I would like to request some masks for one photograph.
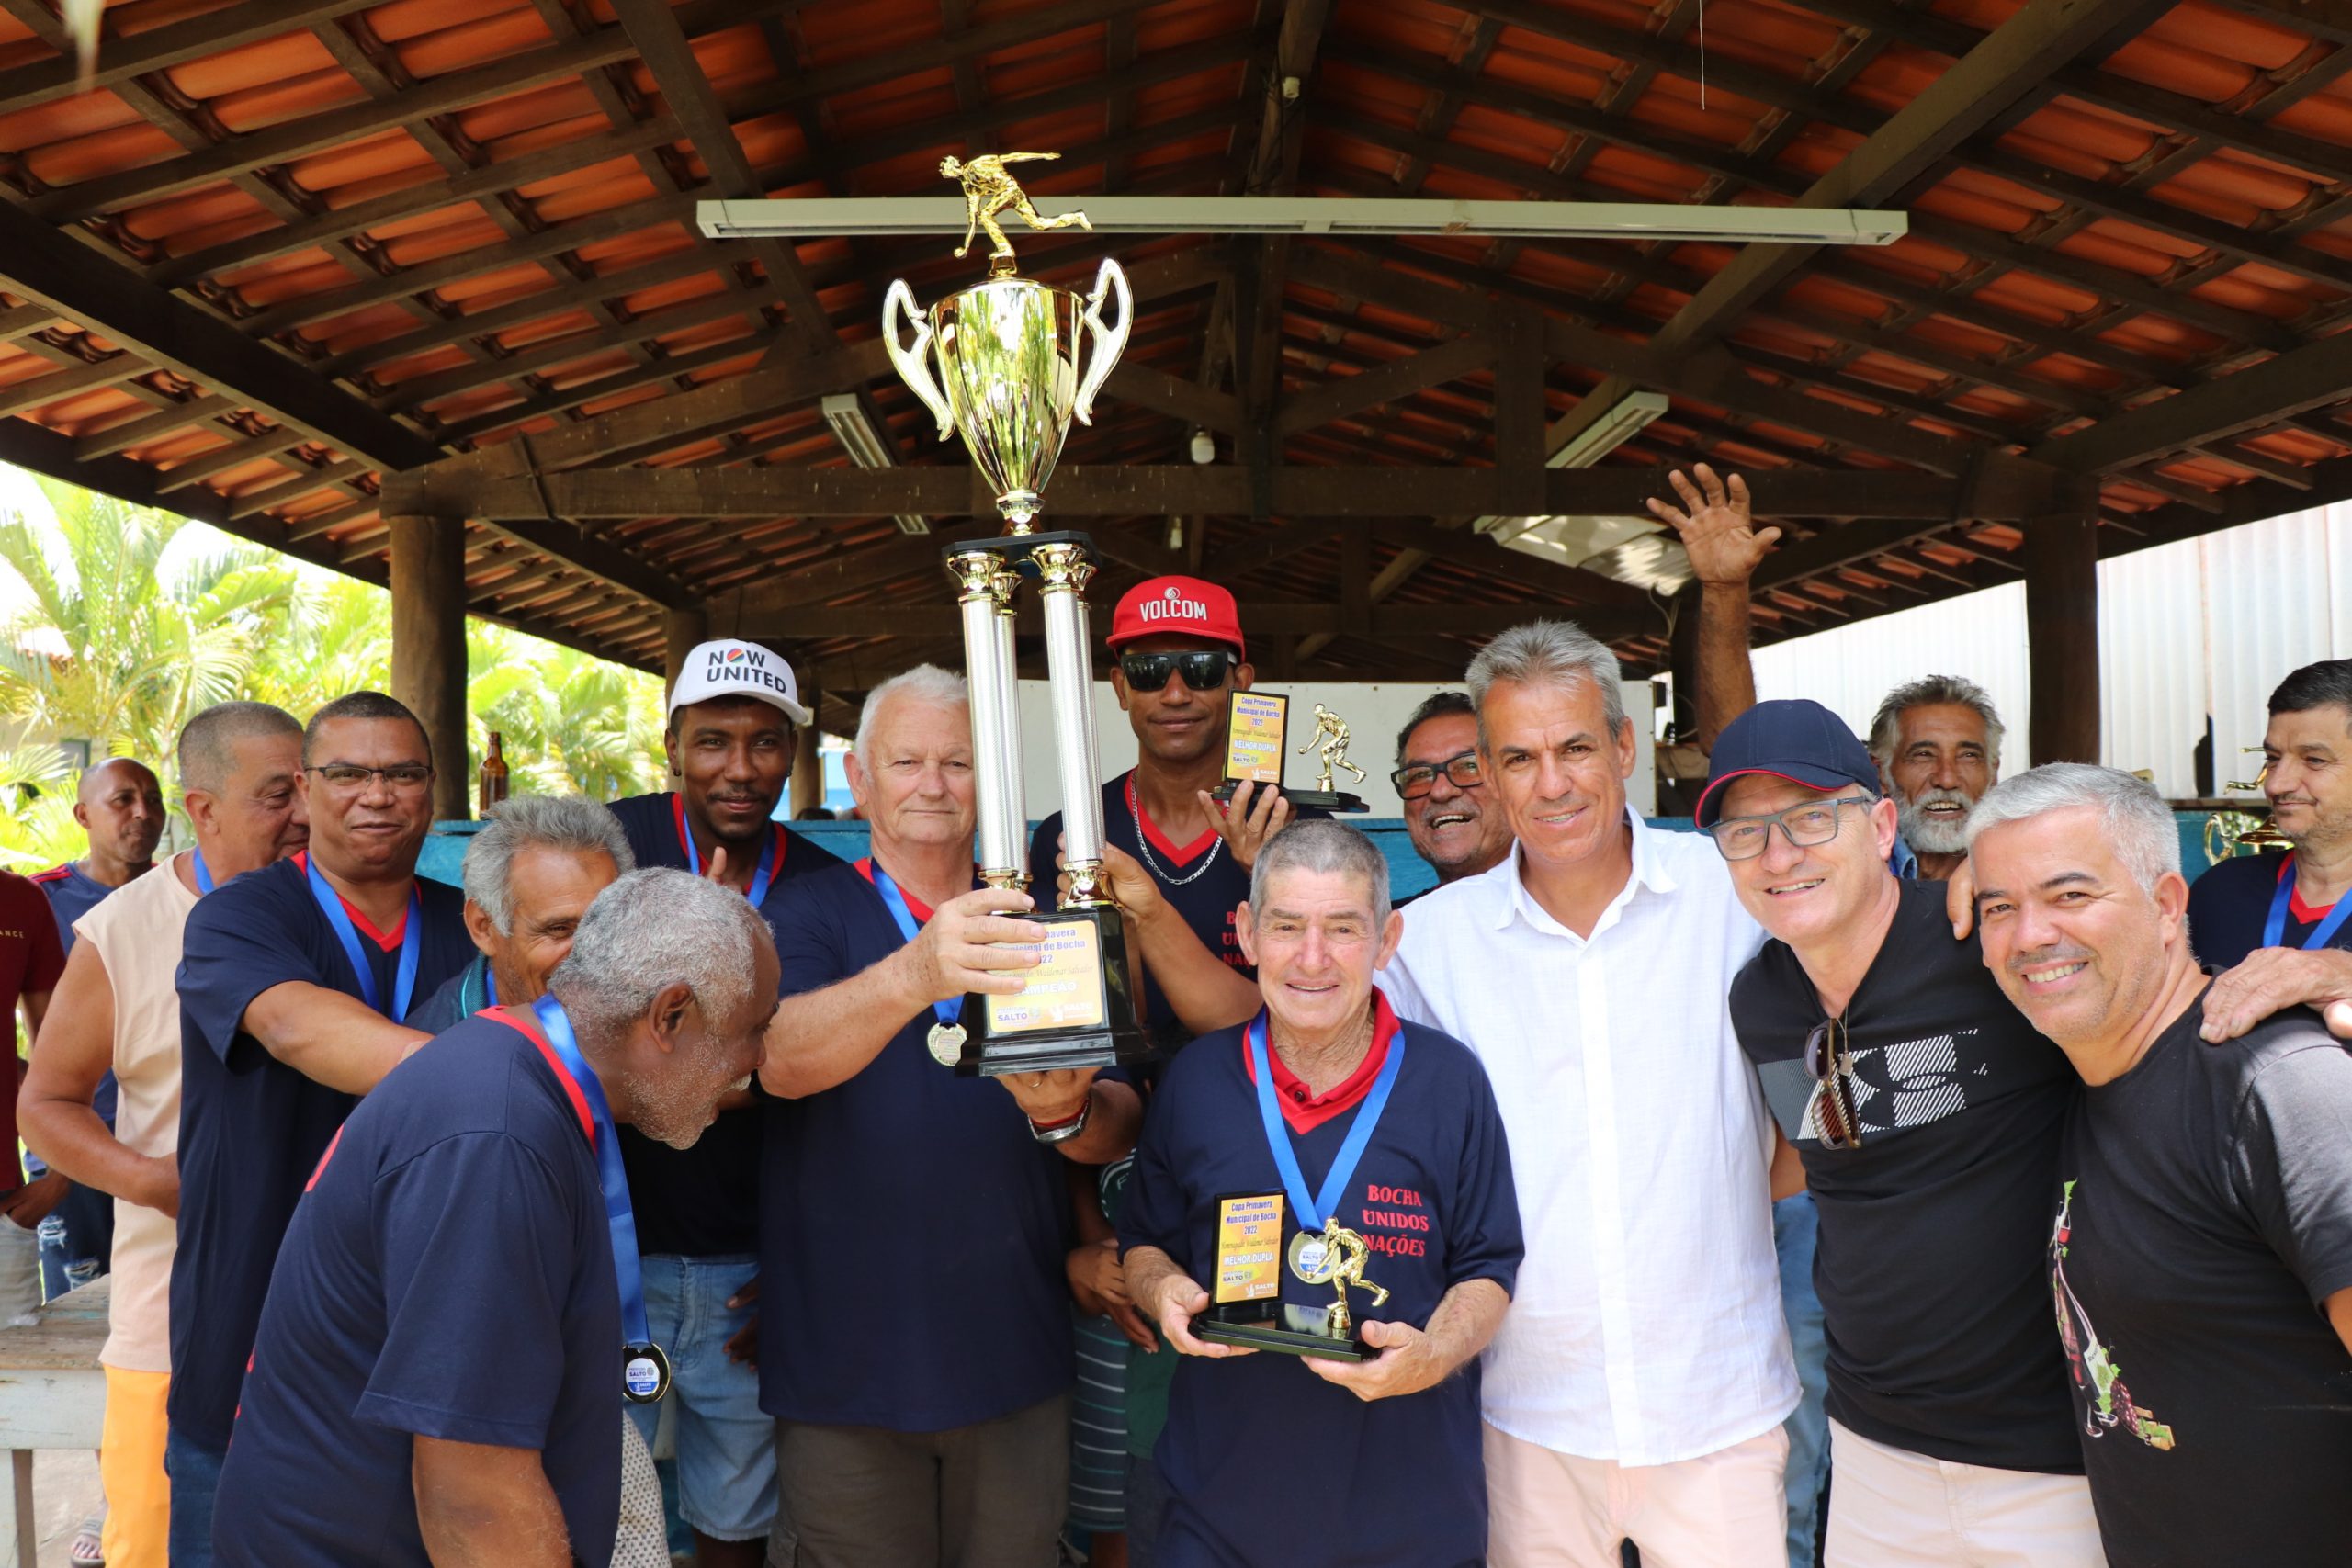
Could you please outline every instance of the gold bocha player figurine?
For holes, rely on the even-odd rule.
[[[989,257],[992,274],[1011,274],[1015,265],[1014,254],[995,215],[1010,208],[1034,230],[1047,231],[1074,226],[1091,231],[1091,222],[1084,213],[1074,211],[1051,219],[1042,217],[1004,165],[1017,162],[1058,160],[1059,152],[1014,152],[979,155],[967,161],[949,154],[938,166],[944,177],[959,180],[965,194],[968,224],[963,243],[953,253],[957,259],[967,255],[976,230],[984,230],[993,243]]]
[[[1332,791],[1334,768],[1343,768],[1353,774],[1358,782],[1365,781],[1367,774],[1346,757],[1351,741],[1350,726],[1324,705],[1318,703],[1315,709],[1317,724],[1317,731],[1298,751],[1302,755],[1310,749],[1317,749],[1321,766],[1316,789],[1322,792]]]

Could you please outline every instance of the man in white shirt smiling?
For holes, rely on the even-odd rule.
[[[1612,652],[1571,625],[1545,621],[1503,633],[1472,662],[1467,680],[1479,714],[1481,763],[1517,834],[1518,851],[1491,871],[1442,887],[1414,905],[1390,976],[1396,1011],[1463,1039],[1485,1062],[1510,1132],[1527,1245],[1516,1304],[1486,1356],[1483,1390],[1492,1568],[1616,1568],[1623,1540],[1638,1544],[1646,1568],[1784,1568],[1783,1422],[1799,1397],[1777,1283],[1768,1179],[1775,1135],[1726,1014],[1728,983],[1763,939],[1736,898],[1720,856],[1702,837],[1654,831],[1628,808],[1624,785],[1637,755]],[[1701,471],[1705,497],[1674,476],[1691,512],[1660,511],[1681,532],[1711,612],[1746,608],[1746,579],[1778,531],[1750,529],[1744,487]],[[1723,718],[1752,703],[1752,689],[1710,693]]]

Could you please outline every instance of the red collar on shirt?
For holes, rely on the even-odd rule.
[[[526,1035],[537,1048],[563,1089],[592,1148],[596,1143],[595,1122],[582,1089],[561,1062],[534,1018],[525,1013],[501,1008],[486,1009],[477,1015],[508,1026]]]
[[[898,883],[900,894],[919,925],[927,924],[934,912],[933,908],[920,901],[902,883]],[[874,882],[875,864],[870,855],[854,863],[855,870],[872,886]]]
[[[2298,887],[2290,894],[2290,914],[2294,922],[2301,925],[2314,925],[2326,918],[2335,907],[2332,901],[2329,905],[2314,907],[2304,902]],[[2289,881],[2293,873],[2294,855],[2282,856],[2278,880],[2283,883]]]
[[[408,905],[403,903],[401,915],[389,931],[379,931],[365,912],[341,894],[340,890],[334,890],[356,928],[366,935],[382,950],[388,952],[396,951],[401,944],[404,936]],[[298,852],[293,859],[308,879],[309,863],[306,850]]]
[[[1304,1134],[1357,1105],[1366,1096],[1385,1061],[1391,1043],[1401,1027],[1385,994],[1374,988],[1374,1025],[1372,1043],[1360,1065],[1346,1079],[1320,1095],[1310,1094],[1307,1084],[1292,1072],[1269,1044],[1269,1061],[1280,1107],[1292,1132]],[[1245,1032],[1241,1046],[1245,1074],[1253,1085],[1257,1081]]]
[[[1170,840],[1148,814],[1140,807],[1135,785],[1133,770],[1129,772],[1125,783],[1125,800],[1135,817],[1143,836],[1158,852],[1180,863],[1189,861],[1206,849],[1218,836],[1213,825],[1190,843],[1180,848]]]

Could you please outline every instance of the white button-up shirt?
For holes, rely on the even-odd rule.
[[[1769,1188],[1772,1132],[1754,1071],[1737,1046],[1726,1010],[1730,979],[1760,947],[1764,934],[1739,905],[1718,852],[1703,836],[1653,830],[1632,811],[1632,874],[1585,938],[1555,920],[1523,886],[1517,851],[1493,871],[1439,888],[1406,910],[1403,943],[1381,981],[1398,1014],[1458,1037],[1483,1059],[1506,1123],[1527,1248],[1513,1302],[1484,1359],[1485,1417],[1506,1434],[1567,1454],[1646,1466],[1710,1454],[1770,1430],[1794,1408],[1799,1392],[1781,1304]]]

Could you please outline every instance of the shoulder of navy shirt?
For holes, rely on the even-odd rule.
[[[1009,1415],[1066,1392],[1075,1375],[1064,1270],[1069,1211],[1061,1156],[1035,1143],[1020,1109],[1000,1084],[957,1075],[931,1058],[924,1040],[934,1016],[927,1007],[906,1019],[875,1060],[843,1084],[801,1099],[770,1100],[760,1180],[761,1405],[780,1419],[914,1432],[945,1431]],[[797,878],[771,900],[786,998],[850,978],[902,947],[903,939],[871,883],[846,863]]]
[[[1293,1356],[1265,1354],[1221,1360],[1183,1359],[1176,1366],[1168,1422],[1154,1456],[1172,1493],[1171,1529],[1223,1562],[1274,1568],[1317,1561],[1466,1565],[1484,1561],[1487,1522],[1476,1361],[1429,1391],[1368,1404],[1315,1376]],[[1406,1022],[1398,1082],[1336,1216],[1371,1244],[1363,1276],[1392,1292],[1381,1308],[1353,1294],[1357,1317],[1425,1325],[1447,1289],[1480,1278],[1511,1291],[1524,1247],[1504,1129],[1487,1076],[1472,1052],[1442,1032]],[[1178,1055],[1150,1107],[1118,1228],[1122,1247],[1159,1246],[1197,1280],[1213,1273],[1218,1195],[1281,1189],[1238,1027],[1201,1037]],[[1319,1184],[1354,1122],[1352,1111],[1291,1136],[1310,1190]],[[1310,1287],[1283,1270],[1283,1301],[1306,1307],[1329,1304],[1330,1287]]]
[[[187,919],[178,977],[182,1023],[181,1196],[170,1311],[173,1370],[168,1417],[187,1440],[217,1451],[227,1444],[252,1335],[285,1228],[318,1158],[357,1100],[279,1062],[241,1025],[253,999],[280,983],[301,982],[357,998],[357,984],[337,937],[311,897],[302,867],[289,859],[240,876],[198,900]],[[474,957],[458,889],[420,879],[417,891],[422,927],[416,989],[426,997]],[[398,955],[362,937],[361,945],[382,995],[393,986]]]
[[[2288,852],[2227,858],[2209,867],[2191,884],[2188,909],[2191,944],[2202,966],[2216,970],[2233,967],[2263,945],[2265,926]],[[2286,931],[2287,942],[2298,946],[2312,928],[2294,921],[2290,914]],[[2352,923],[2346,924],[2328,945],[2352,951]]]
[[[621,1332],[609,1234],[593,1152],[566,1093],[526,1034],[492,1019],[467,1019],[430,1043],[360,1102],[337,1135],[288,1228],[262,1316],[219,1495],[217,1554],[223,1567],[335,1562],[424,1562],[411,1470],[413,1436],[538,1450],[574,1543],[612,1540],[618,1515]]]

